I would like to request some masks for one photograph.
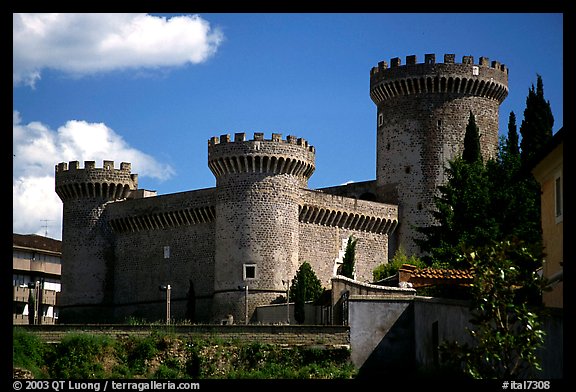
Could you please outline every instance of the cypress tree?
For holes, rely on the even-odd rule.
[[[354,280],[354,271],[355,255],[355,251],[357,240],[350,236],[348,240],[341,268],[340,274]]]
[[[515,113],[512,110],[509,115],[508,130],[507,138],[505,143],[506,149],[507,154],[511,156],[519,156],[520,151],[519,150],[519,138],[517,130],[516,119]]]
[[[464,140],[464,149],[462,155],[462,159],[468,163],[472,163],[481,162],[482,160],[480,145],[479,129],[475,121],[475,117],[471,111],[466,129]]]
[[[446,173],[448,177],[447,183],[439,187],[439,196],[435,197],[436,209],[430,212],[438,224],[416,229],[425,236],[415,241],[426,254],[422,259],[428,264],[447,264],[453,267],[459,255],[468,248],[487,246],[495,241],[522,241],[532,254],[537,256],[542,254],[542,249],[540,202],[540,187],[528,169],[536,153],[551,138],[553,121],[549,103],[544,100],[542,81],[538,76],[537,88],[532,87],[529,91],[521,129],[522,141],[519,146],[515,113],[510,112],[507,138],[501,138],[497,158],[486,161],[486,165],[474,163],[481,163],[476,134],[475,123],[472,112],[466,131],[464,152],[462,156],[448,162]],[[518,266],[522,273],[528,274],[533,273],[532,266]]]
[[[526,102],[526,107],[524,111],[524,118],[520,127],[520,132],[522,139],[520,144],[522,164],[525,166],[531,165],[533,158],[538,152],[552,137],[552,129],[554,121],[549,101],[545,101],[544,94],[543,83],[540,75],[537,75],[537,86],[535,90],[533,85],[530,87]]]
[[[487,244],[497,235],[498,231],[495,216],[491,214],[490,207],[491,193],[485,167],[480,160],[470,163],[459,156],[448,162],[449,166],[445,169],[448,179],[447,183],[438,187],[440,195],[435,197],[435,203],[436,209],[431,212],[437,223],[435,226],[421,227],[417,229],[425,238],[414,240],[426,254],[422,258],[427,264],[445,268],[455,268],[462,267],[455,264],[458,257],[466,249]]]
[[[481,154],[479,135],[479,129],[476,124],[474,115],[471,111],[465,133],[462,156],[449,161],[446,169],[447,183],[438,187],[440,194],[435,197],[436,210],[432,214],[438,225],[427,227],[422,227],[417,229],[420,233],[424,234],[424,238],[415,240],[423,252],[429,253],[422,258],[425,262],[439,266],[449,267],[463,250],[470,247],[483,245],[492,240],[497,233],[497,225],[495,219],[490,213],[490,186]]]
[[[306,301],[314,301],[319,298],[323,291],[322,285],[311,266],[308,262],[304,262],[299,268],[293,280],[290,289],[290,300],[295,302],[294,317],[299,324],[303,323],[305,319],[305,315],[304,306]]]

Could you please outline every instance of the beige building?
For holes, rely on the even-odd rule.
[[[60,278],[61,272],[61,241],[37,235],[29,235],[13,234],[13,324],[56,324],[58,317],[58,299],[61,288]]]
[[[541,212],[543,239],[545,258],[543,266],[543,275],[548,281],[550,290],[543,293],[543,302],[545,306],[563,308],[563,220],[564,214],[563,191],[563,153],[564,129],[562,128],[554,135],[550,144],[544,149],[534,165],[532,172],[541,187]]]

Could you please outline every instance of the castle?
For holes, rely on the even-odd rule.
[[[171,285],[171,317],[178,319],[188,318],[198,322],[218,322],[231,314],[237,321],[245,317],[245,295],[249,297],[247,314],[250,318],[257,306],[269,304],[286,293],[286,282],[293,278],[300,264],[309,261],[324,286],[330,288],[330,278],[336,275],[349,237],[357,238],[355,276],[358,281],[371,282],[373,268],[385,262],[400,245],[409,253],[419,253],[413,240],[418,234],[414,228],[432,224],[433,198],[443,181],[446,162],[462,152],[465,129],[472,111],[480,130],[482,153],[485,159],[497,153],[499,104],[507,97],[508,68],[481,56],[477,65],[472,56],[464,56],[461,63],[455,63],[455,54],[445,54],[443,63],[437,63],[434,54],[426,54],[423,63],[417,63],[416,56],[407,56],[405,66],[398,57],[391,59],[390,66],[383,61],[370,71],[370,95],[377,108],[377,167],[375,180],[313,190],[308,188],[308,180],[315,170],[315,149],[306,139],[273,133],[268,139],[261,132],[249,137],[244,133],[226,134],[208,139],[208,166],[216,178],[216,187],[164,195],[138,188],[138,175],[131,173],[131,164],[123,162],[116,169],[112,160],[97,168],[94,161],[58,163],[55,168],[55,190],[63,202],[61,322],[96,322],[122,320],[130,316],[158,320],[165,316],[165,293],[158,291],[161,285]]]

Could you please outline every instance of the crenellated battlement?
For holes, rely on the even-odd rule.
[[[508,94],[508,67],[498,61],[491,61],[486,57],[480,57],[476,65],[473,56],[463,56],[460,64],[455,61],[455,54],[444,54],[444,62],[436,63],[436,54],[426,54],[423,63],[418,63],[416,55],[406,56],[406,64],[402,66],[402,60],[398,57],[390,59],[390,67],[386,61],[379,62],[377,67],[373,67],[370,72],[370,94],[372,99],[376,104],[401,95],[412,95],[424,93],[449,93],[485,97],[502,102]]]
[[[219,137],[215,136],[209,139],[208,144],[211,147],[220,144],[251,142],[257,141],[262,142],[262,141],[267,142],[284,143],[301,146],[313,153],[315,152],[314,146],[308,144],[307,140],[289,134],[284,141],[282,138],[282,134],[278,133],[272,133],[271,139],[264,139],[264,133],[260,132],[254,132],[253,139],[249,140],[246,139],[246,133],[235,133],[233,142],[230,135],[231,134],[224,134]]]
[[[84,168],[81,168],[79,161],[62,162],[55,165],[55,172],[56,192],[63,201],[76,198],[87,197],[99,197],[111,199],[119,199],[127,197],[130,192],[138,188],[138,174],[131,174],[131,163],[123,162],[120,164],[120,168],[114,168],[114,161],[104,160],[102,167],[96,167],[95,161],[84,161]]]
[[[289,134],[284,140],[281,133],[272,133],[271,139],[265,139],[264,133],[255,132],[252,140],[247,140],[246,133],[235,133],[233,141],[230,134],[224,134],[219,137],[213,137],[208,140],[208,164],[211,170],[216,177],[232,173],[256,173],[289,174],[309,178],[315,169],[315,148],[304,139]]]
[[[418,65],[449,64],[453,64],[474,65],[474,56],[466,55],[462,57],[461,63],[455,63],[456,54],[444,54],[444,59],[443,63],[436,63],[436,54],[425,54],[425,58],[423,63],[417,63],[417,55],[409,55],[405,57],[406,61],[405,66]],[[506,65],[496,61],[490,62],[489,58],[485,57],[480,57],[477,65],[482,67],[491,68],[501,71],[508,74],[508,69]],[[372,67],[370,74],[372,76],[388,69],[388,63],[384,61],[379,62],[377,67]],[[401,58],[395,57],[390,60],[390,68],[402,67]]]
[[[55,165],[55,169],[56,173],[61,173],[65,171],[90,170],[94,169],[99,170],[117,170],[121,171],[130,172],[131,170],[131,163],[122,162],[119,169],[114,169],[114,161],[104,160],[101,168],[97,168],[95,161],[84,161],[84,169],[80,168],[80,164],[79,161],[62,162]]]

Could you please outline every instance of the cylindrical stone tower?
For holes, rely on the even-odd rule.
[[[62,288],[59,320],[63,323],[83,322],[101,322],[112,319],[114,256],[113,246],[107,222],[105,218],[105,204],[120,199],[126,198],[131,191],[137,189],[137,174],[131,174],[131,163],[121,163],[120,169],[114,169],[114,161],[103,161],[103,168],[95,168],[95,161],[84,161],[84,169],[80,169],[78,161],[57,164],[55,168],[55,190],[63,202],[62,255]]]
[[[499,106],[508,94],[508,68],[504,65],[481,56],[478,64],[474,64],[473,56],[464,56],[461,63],[455,63],[455,54],[445,54],[443,63],[436,63],[434,54],[426,54],[424,63],[418,63],[414,55],[406,57],[406,65],[402,65],[399,58],[391,59],[390,69],[386,62],[381,62],[370,72],[370,95],[377,108],[377,187],[379,201],[398,203],[399,209],[398,246],[403,246],[408,254],[421,254],[413,239],[420,237],[414,227],[428,226],[434,223],[430,210],[435,209],[434,199],[439,185],[445,182],[444,168],[449,160],[462,153],[464,136],[470,113],[474,114],[480,133],[480,142],[484,161],[496,155],[498,144]]]
[[[233,141],[226,135],[211,138],[208,143],[208,164],[216,179],[216,195],[215,260],[213,310],[213,321],[217,322],[232,314],[235,323],[244,323],[246,318],[250,319],[256,306],[267,304],[286,292],[286,286],[282,283],[293,277],[298,267],[298,220],[300,188],[307,188],[307,181],[315,169],[315,149],[303,139],[289,136],[283,141],[280,134],[272,134],[272,140],[265,140],[263,133],[254,133],[254,140],[246,140],[245,133],[236,133]]]

